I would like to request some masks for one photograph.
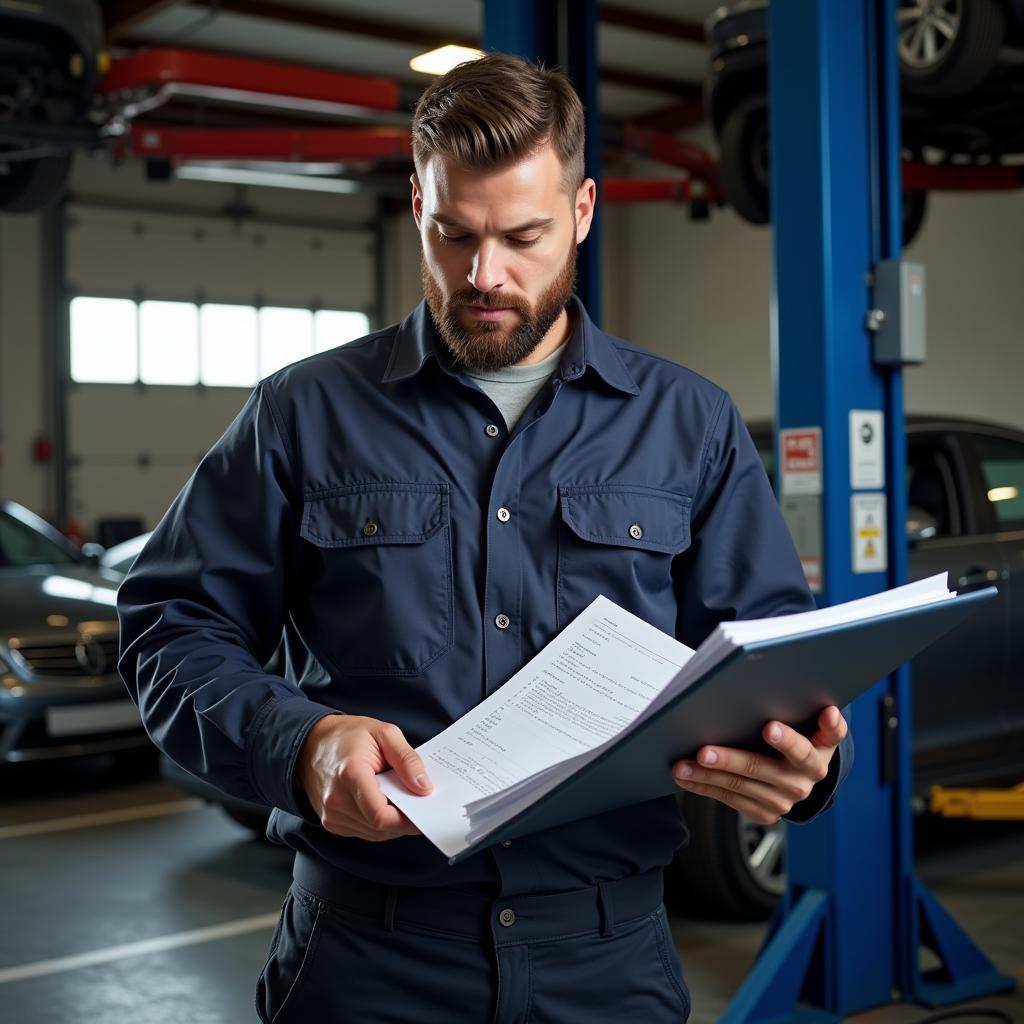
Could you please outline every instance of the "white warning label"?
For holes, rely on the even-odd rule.
[[[857,574],[887,571],[886,497],[884,493],[859,493],[852,495],[851,521],[852,529],[852,550],[853,572]]]

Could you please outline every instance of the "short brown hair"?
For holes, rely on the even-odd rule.
[[[415,108],[412,125],[413,157],[419,172],[433,155],[447,156],[464,168],[488,171],[527,158],[549,141],[553,143],[563,169],[563,186],[572,196],[584,179],[584,153],[585,123],[582,103],[566,76],[515,55],[492,53],[459,65],[428,85]]]

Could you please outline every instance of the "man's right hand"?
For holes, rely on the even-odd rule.
[[[372,841],[383,841],[420,832],[385,796],[374,778],[377,773],[393,767],[401,782],[414,794],[426,795],[433,790],[423,763],[397,726],[368,717],[344,715],[328,715],[315,723],[304,741],[296,766],[296,776],[325,829],[335,834]]]

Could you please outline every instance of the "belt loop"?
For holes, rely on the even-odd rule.
[[[383,924],[385,931],[393,931],[395,927],[395,914],[398,895],[398,888],[394,886],[387,887],[384,910],[384,919]]]
[[[613,935],[615,926],[613,905],[610,893],[605,882],[600,882],[598,886],[598,901],[601,919],[601,928],[600,933],[603,938]]]

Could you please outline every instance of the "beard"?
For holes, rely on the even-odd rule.
[[[428,269],[422,249],[420,253],[421,281],[427,304],[442,341],[455,362],[478,371],[493,371],[521,362],[535,350],[565,308],[574,288],[576,272],[576,245],[574,240],[565,262],[553,281],[533,304],[518,296],[504,295],[500,291],[482,292],[472,288],[460,290],[445,299],[439,284]],[[502,322],[477,320],[468,328],[459,317],[459,309],[465,305],[513,310],[515,323],[508,328]]]

